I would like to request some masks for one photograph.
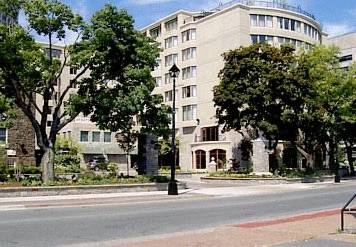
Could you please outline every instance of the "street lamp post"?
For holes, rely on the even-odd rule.
[[[176,157],[176,145],[175,134],[176,136],[175,127],[175,116],[176,112],[175,105],[175,95],[176,79],[179,75],[180,70],[179,69],[176,65],[175,63],[170,69],[169,71],[171,78],[173,78],[172,104],[172,157],[173,161],[171,163],[171,177],[168,186],[168,195],[178,195],[178,188],[177,183],[175,179]]]

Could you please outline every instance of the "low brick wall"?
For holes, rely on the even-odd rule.
[[[227,184],[245,184],[243,185],[249,184],[253,185],[264,184],[279,184],[300,183],[308,183],[321,182],[334,181],[334,176],[322,176],[324,177],[306,178],[236,178],[230,177],[232,178],[226,177],[201,177],[201,182],[211,183],[218,184],[216,183]]]
[[[107,185],[93,185],[71,186],[32,187],[30,187],[0,188],[0,198],[9,197],[20,197],[43,196],[66,195],[89,194],[113,193],[134,192],[162,191],[168,190],[168,183],[151,183],[147,184],[141,184]],[[178,183],[178,190],[186,189],[186,183]]]

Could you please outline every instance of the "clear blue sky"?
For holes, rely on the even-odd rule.
[[[227,2],[230,0],[110,0],[65,0],[65,2],[69,4],[77,11],[86,17],[90,17],[93,12],[101,7],[106,3],[111,3],[119,7],[127,9],[130,14],[134,16],[136,22],[136,26],[140,28],[162,17],[179,9],[193,10],[197,11],[210,9],[217,6],[221,2]],[[304,9],[314,14],[323,25],[325,29],[333,35],[355,30],[356,30],[356,0],[285,0],[294,5],[299,5]]]
[[[220,2],[224,3],[230,0],[62,0],[71,6],[75,11],[79,13],[87,19],[97,10],[101,8],[106,3],[110,3],[120,8],[125,8],[134,17],[137,28],[141,28],[179,9],[183,9],[195,11],[208,10],[218,6]],[[318,20],[323,26],[325,31],[329,33],[332,36],[352,31],[356,31],[356,0],[284,0],[293,5],[300,6],[305,10],[315,15]]]

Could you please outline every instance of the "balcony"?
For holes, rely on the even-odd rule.
[[[208,142],[215,142],[226,141],[227,137],[226,139],[226,134],[220,134],[216,137],[218,138],[204,138],[203,136],[199,135],[195,135],[194,140],[195,143]]]

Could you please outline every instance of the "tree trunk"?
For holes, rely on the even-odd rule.
[[[127,175],[129,178],[129,171],[130,165],[129,164],[130,162],[129,157],[129,153],[126,154],[127,168]]]
[[[352,143],[348,144],[346,141],[345,143],[347,156],[350,168],[351,176],[355,176],[355,171],[353,163],[352,150],[352,145],[353,147]]]
[[[44,183],[48,183],[54,180],[54,152],[53,148],[49,147],[44,150],[44,153],[41,160],[42,174],[42,179]]]
[[[311,154],[305,151],[305,150],[298,146],[296,146],[296,147],[299,152],[300,153],[304,156],[307,161],[307,166],[312,167],[310,168],[315,168],[315,161],[313,152],[312,154]]]

